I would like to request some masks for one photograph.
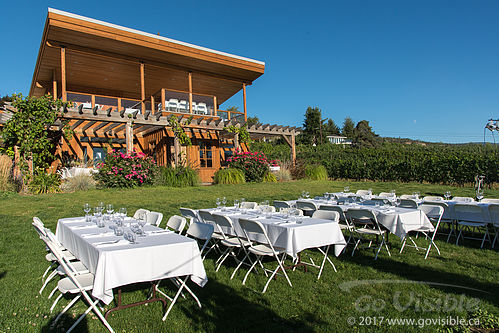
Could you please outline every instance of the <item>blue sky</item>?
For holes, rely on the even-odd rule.
[[[307,106],[316,106],[322,109],[323,115],[341,125],[345,117],[350,116],[355,122],[366,119],[380,136],[406,137],[430,141],[455,142],[483,142],[483,128],[489,118],[499,118],[499,1],[373,1],[160,1],[153,2],[121,1],[116,3],[101,1],[11,1],[3,4],[0,28],[3,37],[0,58],[3,64],[0,94],[28,93],[48,7],[54,8],[148,32],[266,62],[266,72],[248,88],[248,112],[259,117],[262,122],[301,126]],[[238,94],[221,107],[242,105],[242,94]],[[492,142],[492,135],[487,131],[485,140]]]

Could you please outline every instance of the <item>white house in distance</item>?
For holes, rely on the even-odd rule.
[[[334,136],[326,136],[327,139],[330,143],[335,144],[349,145],[353,142],[346,137],[344,136],[336,136],[332,135]]]

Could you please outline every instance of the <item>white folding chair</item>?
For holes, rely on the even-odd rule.
[[[471,197],[460,197],[456,196],[452,198],[452,200],[457,202],[464,203],[469,203],[474,202],[474,199]]]
[[[482,203],[490,203],[499,204],[499,199],[491,198],[485,198],[480,201]]]
[[[219,258],[216,262],[217,266],[215,271],[218,272],[218,271],[225,260],[230,256],[232,257],[238,266],[241,261],[237,258],[237,254],[233,251],[236,249],[243,249],[246,254],[245,248],[251,244],[246,240],[241,238],[237,233],[234,227],[232,220],[228,217],[223,215],[213,214],[212,216],[214,219],[215,223],[218,233],[222,235],[223,239],[219,243],[226,248],[222,253]],[[231,233],[235,235],[235,237],[230,237],[224,232],[224,228],[231,231]],[[232,279],[237,269],[232,273],[231,279]]]
[[[146,213],[146,220],[148,224],[153,225],[157,227],[159,227],[161,223],[163,218],[163,214],[158,212],[151,212],[153,211]]]
[[[465,239],[465,238],[477,240],[482,240],[481,245],[482,249],[486,238],[492,244],[488,230],[487,223],[480,206],[471,204],[455,204],[454,209],[456,216],[457,225],[459,232],[456,241],[457,246],[460,238]],[[472,237],[476,230],[481,228],[485,229],[484,236],[481,238]],[[472,236],[463,236],[463,230],[466,229],[472,232]]]
[[[382,229],[375,215],[371,210],[351,208],[346,211],[345,216],[349,221],[353,228],[353,234],[357,234],[359,236],[355,242],[354,248],[352,252],[352,257],[360,242],[361,244],[362,237],[367,235],[376,236],[377,240],[381,236],[381,241],[379,242],[379,246],[376,251],[375,260],[377,260],[378,254],[384,245],[390,257],[391,255],[384,235],[388,232],[384,229]],[[369,247],[372,245],[372,239],[369,243]]]
[[[492,248],[494,248],[499,235],[499,202],[496,204],[493,203],[489,204],[488,209],[491,220],[492,225],[494,229],[495,236],[492,244]]]
[[[283,265],[286,255],[285,249],[275,248],[272,244],[263,225],[258,221],[243,219],[239,219],[239,223],[245,235],[246,239],[250,240],[250,234],[253,234],[263,240],[262,242],[251,241],[248,250],[248,252],[243,261],[244,262],[251,252],[257,257],[244,277],[242,284],[245,285],[247,278],[256,265],[259,264],[262,268],[264,266],[261,260],[264,256],[274,257],[278,263],[277,267],[273,270],[263,289],[262,293],[265,293],[270,282],[272,280],[279,270],[281,270],[291,288],[292,284],[287,274]],[[267,276],[267,269],[263,269],[266,276]],[[278,256],[281,255],[281,258]]]
[[[219,247],[219,243],[224,239],[224,235],[222,235],[216,228],[212,235],[211,240],[212,245],[211,246],[206,253],[205,256],[214,249],[218,252],[222,253],[221,249]],[[210,212],[202,210],[198,210],[198,214],[202,222],[210,224],[214,226],[216,225],[214,218]]]
[[[188,113],[189,111],[188,106],[188,102],[185,100],[180,100],[180,103],[179,101],[177,111],[183,113]]]
[[[134,214],[133,217],[135,219],[139,219],[142,215],[146,215],[146,214],[150,213],[150,211],[146,209],[137,209]]]
[[[187,224],[189,225],[194,222],[198,222],[196,221],[202,222],[202,221],[196,211],[194,210],[193,209],[180,207],[179,209],[182,216],[186,218],[187,220]]]
[[[370,191],[368,190],[357,190],[356,193],[356,195],[361,196],[363,196],[370,195]]]
[[[444,201],[444,198],[440,196],[425,196],[423,199],[423,201]]]
[[[422,202],[424,203],[423,204],[433,205],[437,205],[443,207],[444,211],[443,215],[441,219],[441,223],[443,223],[443,225],[448,225],[448,230],[449,230],[448,234],[445,233],[443,232],[439,234],[447,235],[447,239],[446,242],[449,242],[451,235],[457,236],[455,221],[450,217],[450,210],[449,205],[442,200],[430,201],[426,200]]]
[[[291,208],[292,206],[285,201],[281,201],[275,200],[273,202],[273,206],[278,210],[280,210],[282,208]]]
[[[246,202],[246,201],[242,203],[241,202],[240,208],[243,209],[256,209],[258,205],[256,202],[248,202],[250,201]]]
[[[296,203],[296,208],[302,210],[305,216],[312,216],[313,213],[318,209],[317,205],[313,202],[309,201],[305,201],[299,200]]]
[[[330,220],[337,223],[339,222],[340,215],[337,211],[329,210],[318,210],[313,213],[312,218],[316,218],[321,219]],[[336,273],[338,271],[337,270],[334,264],[330,259],[328,256],[329,248],[330,250],[330,245],[326,245],[324,250],[320,247],[317,248],[324,256],[321,264],[317,279],[319,280],[323,271],[326,260],[328,261],[333,268]],[[315,266],[316,266],[312,260],[311,259],[311,263]]]
[[[408,238],[410,239],[413,245],[406,245],[416,248],[417,252],[420,249],[426,249],[425,260],[426,260],[428,256],[432,246],[434,246],[440,256],[440,250],[434,242],[434,239],[437,233],[442,217],[444,213],[444,207],[437,205],[423,204],[418,207],[419,211],[420,209],[426,215],[432,224],[434,224],[434,228],[433,233],[429,228],[422,226],[412,231],[424,234],[426,238],[430,240],[430,242],[427,248],[421,247],[416,244],[412,237],[408,236],[404,237],[402,246],[400,252],[401,254],[406,244]],[[431,232],[431,238],[428,236]]]
[[[170,229],[177,233],[182,234],[183,231],[187,222],[186,223],[186,218],[177,215],[173,215],[168,219],[167,224],[165,229]]]
[[[400,195],[399,198],[402,199],[414,199],[414,195],[404,194],[402,195]]]
[[[378,194],[378,197],[385,198],[389,198],[393,196],[393,194],[391,193],[386,192],[382,192]]]
[[[274,206],[266,205],[262,205],[264,206],[259,205],[258,207],[261,211],[263,213],[272,213],[276,212],[276,208]]]
[[[77,275],[71,267],[71,262],[61,254],[61,251],[46,237],[42,237],[42,239],[56,257],[59,263],[67,277],[64,278],[59,281],[57,287],[61,294],[56,300],[51,308],[51,312],[59,299],[65,294],[71,294],[76,295],[58,315],[51,324],[51,327],[54,327],[58,320],[83,296],[89,305],[87,309],[66,332],[71,332],[91,310],[99,317],[99,318],[110,332],[115,332],[107,321],[97,306],[99,300],[94,298],[87,292],[93,289],[94,274],[89,273]]]
[[[400,203],[398,206],[398,207],[405,208],[417,209],[418,207],[418,206],[417,202],[413,199],[400,199]]]

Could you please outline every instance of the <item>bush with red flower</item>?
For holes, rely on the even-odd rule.
[[[232,157],[228,158],[227,162],[230,168],[235,168],[239,169],[244,173],[246,182],[262,182],[266,174],[270,172],[269,165],[272,165],[278,161],[268,161],[266,155],[262,152],[244,152],[235,150],[236,151]]]
[[[148,184],[152,184],[157,171],[157,167],[154,160],[150,157],[147,157],[144,153],[140,152],[123,153],[119,151],[114,150],[106,156],[105,162],[98,165],[99,172],[95,176],[95,177],[103,187],[109,187],[130,188]]]

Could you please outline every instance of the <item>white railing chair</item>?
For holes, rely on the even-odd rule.
[[[114,332],[111,326],[100,311],[98,307],[99,300],[92,297],[88,292],[93,289],[94,274],[89,273],[77,275],[71,266],[71,262],[61,254],[61,251],[46,237],[42,237],[42,239],[56,257],[60,266],[67,276],[58,282],[57,289],[62,293],[56,300],[51,308],[51,312],[59,299],[65,294],[71,294],[76,295],[58,315],[51,324],[53,328],[60,318],[83,296],[89,305],[87,309],[75,322],[68,330],[67,332],[71,332],[84,318],[89,312],[93,311],[110,332]]]
[[[440,251],[438,247],[434,242],[435,237],[437,233],[442,217],[444,213],[444,207],[437,205],[423,204],[418,207],[427,217],[434,226],[434,230],[433,231],[427,227],[422,226],[412,231],[422,233],[426,238],[430,240],[428,247],[421,247],[416,244],[412,237],[408,236],[404,237],[402,246],[400,252],[401,254],[406,244],[408,237],[413,245],[406,245],[413,247],[417,250],[421,249],[426,250],[425,257],[425,261],[428,256],[432,246],[434,246],[440,256]]]
[[[179,103],[178,99],[169,99],[167,105],[167,109],[168,111],[172,111],[176,112],[178,108],[179,104]]]
[[[249,275],[258,263],[262,267],[264,267],[262,260],[263,257],[274,257],[278,263],[278,264],[268,279],[263,289],[262,293],[265,293],[270,282],[278,272],[280,269],[285,277],[289,285],[292,287],[292,284],[283,265],[286,255],[285,249],[276,248],[273,246],[264,227],[260,222],[246,219],[239,219],[239,223],[244,233],[246,239],[250,240],[250,234],[262,240],[262,242],[251,241],[247,254],[243,260],[244,262],[248,256],[249,257],[250,253],[254,254],[256,257],[244,278],[242,283],[244,286]],[[263,268],[265,275],[268,276],[267,269]]]
[[[457,246],[461,237],[464,241],[465,238],[477,240],[482,240],[481,245],[482,249],[486,238],[492,244],[488,230],[488,224],[483,214],[482,209],[479,205],[461,204],[455,204],[454,209],[456,217],[457,225],[459,232],[456,241]],[[476,230],[480,230],[482,227],[484,230],[484,234],[482,238],[479,238],[471,236],[465,236],[462,231],[466,229],[474,234]]]
[[[186,218],[176,215],[172,215],[168,220],[165,229],[170,229],[177,233],[181,234],[184,230],[186,223],[187,223]]]
[[[318,209],[317,205],[313,202],[307,201],[298,200],[296,203],[296,208],[302,210],[305,216],[312,216],[313,213]]]
[[[147,223],[154,226],[159,227],[161,223],[163,218],[163,214],[158,212],[154,212],[152,211],[146,214],[146,219]]]
[[[349,221],[353,228],[353,235],[357,234],[358,238],[355,240],[355,244],[354,248],[352,252],[352,256],[362,240],[362,237],[367,235],[376,236],[377,239],[381,238],[374,259],[377,260],[378,255],[384,245],[390,257],[391,255],[388,246],[385,239],[386,229],[382,229],[375,215],[371,210],[351,208],[345,212],[345,216]],[[372,245],[372,239],[369,243],[369,247]],[[357,237],[353,236],[354,240]]]

